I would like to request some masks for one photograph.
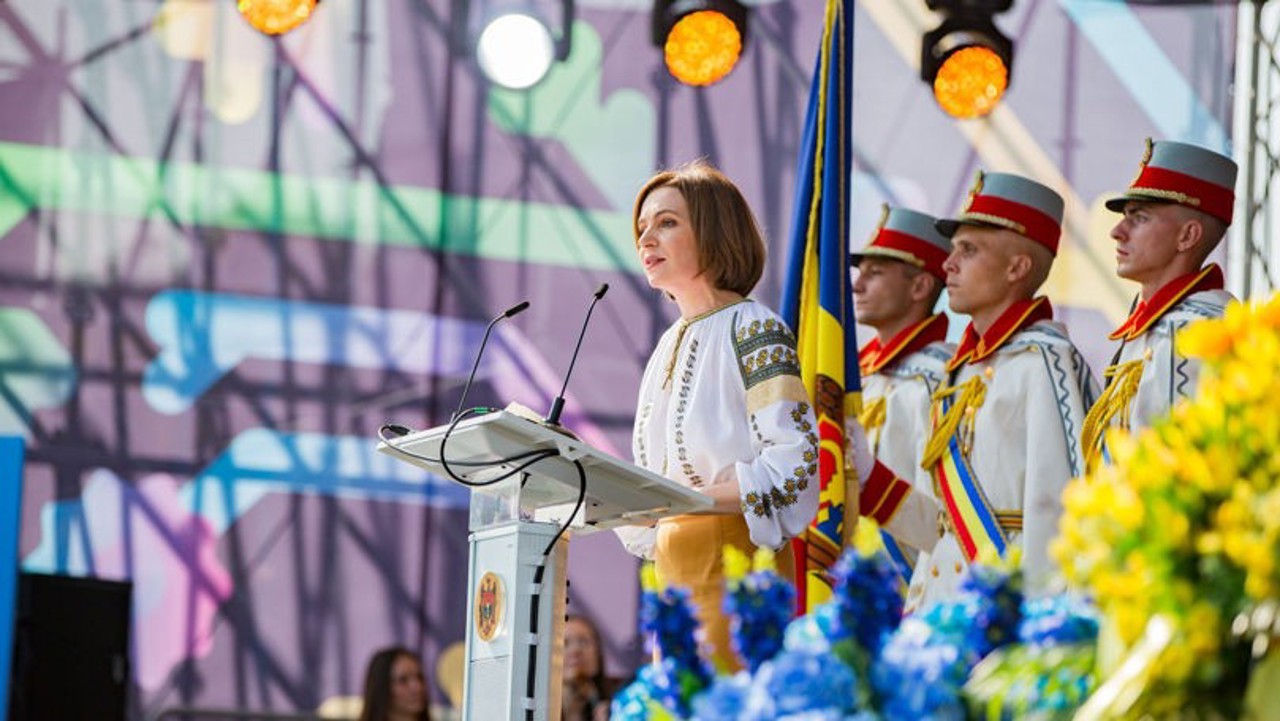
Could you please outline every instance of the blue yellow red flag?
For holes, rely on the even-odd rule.
[[[853,0],[826,0],[823,37],[813,78],[799,158],[789,245],[788,267],[781,306],[784,318],[796,334],[802,375],[817,415],[820,441],[820,496],[818,514],[804,536],[795,540],[799,596],[802,612],[830,598],[830,584],[826,571],[840,554],[846,532],[846,499],[844,457],[844,418],[859,411],[860,381],[848,267],[850,200],[852,176],[851,120]]]

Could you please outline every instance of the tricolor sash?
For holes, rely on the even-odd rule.
[[[934,479],[936,494],[942,500],[945,514],[967,561],[972,562],[985,552],[993,550],[1000,556],[1004,556],[1008,543],[1004,529],[988,501],[962,450],[961,441],[964,432],[958,427],[946,440],[946,446],[931,469]],[[943,419],[956,401],[955,393],[940,394],[939,402],[933,405],[933,428],[941,428]]]
[[[892,560],[894,565],[904,584],[909,583],[912,577],[917,557],[917,552],[899,543],[888,531],[880,529],[881,539],[888,557]]]

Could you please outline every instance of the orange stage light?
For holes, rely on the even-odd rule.
[[[668,35],[664,48],[664,58],[667,68],[675,78],[688,85],[703,86],[714,84],[730,73],[737,63],[742,51],[742,37],[736,25],[722,13],[709,10],[690,13],[677,21]]]
[[[280,35],[294,29],[308,20],[316,7],[318,0],[237,0],[237,9],[252,27],[267,35]]]
[[[1004,61],[998,54],[989,48],[975,45],[959,48],[944,59],[933,83],[933,90],[936,101],[945,112],[956,118],[965,119],[983,116],[991,112],[1001,100],[1008,85],[1009,73]]]

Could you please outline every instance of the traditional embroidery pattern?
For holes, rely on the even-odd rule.
[[[1084,467],[1081,459],[1077,440],[1079,436],[1074,427],[1070,405],[1070,392],[1067,386],[1068,374],[1064,367],[1061,355],[1048,347],[1039,347],[1041,357],[1045,364],[1046,373],[1051,380],[1059,415],[1063,425],[1064,438],[1068,452],[1069,465],[1073,476],[1083,472]]]
[[[773,319],[755,320],[745,327],[738,326],[736,315],[733,323],[737,327],[734,344],[746,390],[772,378],[783,375],[800,376],[799,361],[794,349],[795,339],[791,331],[782,323]]]
[[[677,393],[677,403],[674,424],[674,441],[676,445],[676,456],[683,474],[694,488],[706,485],[691,462],[688,449],[685,443],[685,432],[686,412],[689,400],[699,346],[698,339],[690,339],[688,351],[679,379],[679,387]]]
[[[652,403],[645,403],[640,412],[637,424],[637,429],[634,435],[636,439],[637,462],[639,466],[648,467],[648,451],[645,441],[653,405]]]
[[[801,402],[791,413],[792,420],[796,427],[805,435],[806,447],[802,457],[805,464],[794,469],[792,476],[796,481],[800,490],[804,490],[808,488],[809,479],[815,477],[818,471],[818,450],[819,438],[813,426],[808,419],[810,408],[807,402]]]
[[[818,473],[818,438],[813,426],[809,419],[810,407],[807,402],[801,402],[789,412],[794,425],[804,435],[807,445],[802,456],[803,464],[795,467],[781,488],[773,488],[766,492],[749,492],[742,499],[744,511],[759,517],[771,517],[774,511],[788,507],[797,503],[799,499],[799,493],[807,489],[811,479]],[[753,430],[758,427],[754,413],[750,418]]]

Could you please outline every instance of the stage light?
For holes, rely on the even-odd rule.
[[[267,35],[280,35],[294,29],[310,18],[319,0],[237,0],[237,9],[252,27]]]
[[[551,32],[544,23],[531,15],[523,13],[508,13],[495,18],[487,24],[481,33],[477,43],[476,58],[483,72],[495,84],[514,90],[523,90],[535,85],[548,73],[555,57],[555,44]]]
[[[465,53],[464,47],[471,49],[481,71],[490,82],[509,90],[526,90],[541,82],[551,70],[554,62],[568,60],[572,45],[572,30],[575,18],[575,0],[470,0],[463,17],[465,25],[455,37],[469,39],[454,47]],[[557,11],[559,16],[559,33],[554,24]]]
[[[1009,84],[1013,55],[1013,42],[994,25],[993,15],[1008,9],[1013,0],[927,0],[927,6],[945,17],[939,26],[925,35],[922,42],[921,78],[929,84],[940,107],[951,116],[962,119],[981,117],[991,112],[1000,102]]]
[[[697,86],[711,85],[727,76],[736,65],[744,47],[747,31],[747,10],[738,0],[657,0],[654,7],[652,23],[652,37],[654,45],[663,49],[664,61],[671,75],[684,84]]]

